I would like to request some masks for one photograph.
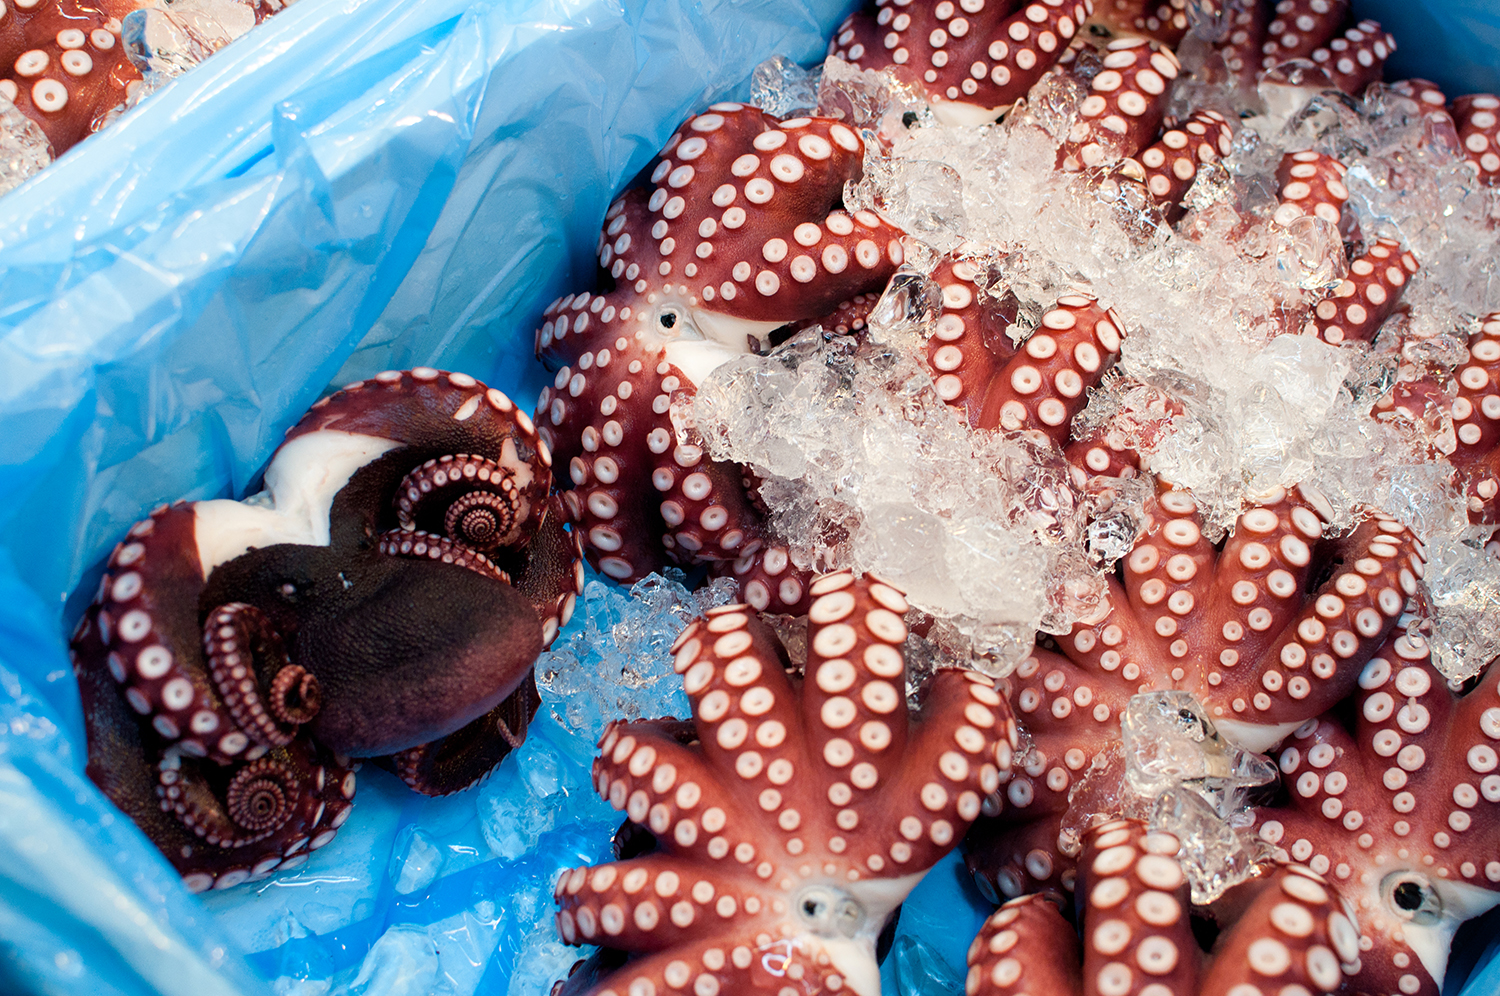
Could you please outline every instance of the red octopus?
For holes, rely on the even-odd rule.
[[[0,0],[0,93],[40,127],[56,158],[105,124],[141,83],[142,75],[122,37],[122,21],[134,11],[155,9],[155,0]],[[289,0],[256,0],[246,15],[260,21],[283,8]]]
[[[847,212],[840,203],[845,183],[861,176],[864,144],[851,128],[825,117],[779,120],[751,106],[721,103],[683,124],[651,169],[649,187],[631,188],[609,208],[598,256],[610,279],[601,291],[572,293],[549,306],[536,340],[537,355],[557,376],[541,393],[536,419],[572,489],[564,494],[592,563],[614,580],[633,581],[666,564],[735,563],[765,579],[758,607],[805,608],[805,580],[787,574],[785,550],[768,546],[759,514],[747,496],[739,467],[710,461],[696,435],[678,436],[670,413],[719,363],[766,348],[771,332],[786,324],[826,315],[855,294],[881,288],[903,259],[899,233],[868,211]]]
[[[1065,892],[1073,863],[1059,846],[1058,835],[1070,788],[1104,747],[1119,740],[1119,719],[1132,694],[1168,688],[1190,691],[1203,703],[1207,716],[1230,739],[1251,750],[1265,750],[1348,695],[1367,661],[1395,627],[1423,571],[1422,546],[1401,524],[1375,515],[1338,540],[1322,537],[1332,511],[1318,494],[1295,489],[1267,495],[1241,515],[1221,551],[1203,537],[1191,494],[1161,484],[1143,536],[1123,563],[1124,583],[1109,577],[1109,607],[1101,618],[1078,624],[1051,649],[1040,649],[1007,680],[1019,720],[1035,746],[1006,786],[1001,818],[981,824],[971,865],[1010,896],[1048,887]]]
[[[464,374],[418,368],[382,374],[323,399],[292,429],[266,469],[264,494],[247,502],[207,501],[164,506],[133,527],[111,556],[95,602],[80,622],[71,644],[89,731],[89,774],[177,865],[191,888],[227,887],[299,861],[329,840],[347,815],[355,780],[347,756],[383,756],[413,788],[434,794],[456,791],[476,781],[519,742],[537,702],[530,665],[568,616],[581,581],[580,553],[550,488],[549,456],[528,418],[507,397]]]
[[[837,572],[813,581],[806,659],[800,679],[790,672],[786,650],[747,605],[718,608],[680,634],[675,660],[694,709],[693,727],[667,720],[612,724],[605,732],[594,768],[600,793],[656,840],[655,852],[623,861],[562,872],[557,882],[558,926],[565,940],[631,952],[631,959],[601,980],[579,973],[565,991],[611,996],[688,990],[700,996],[751,991],[880,993],[874,941],[888,917],[931,866],[956,844],[1008,767],[1016,731],[1008,707],[988,678],[973,672],[940,669],[927,686],[919,716],[908,716],[903,655],[905,598],[888,584]]]
[[[1047,898],[1035,894],[1008,901],[987,922],[969,950],[966,996],[1006,996],[1028,992],[1076,996],[1249,996],[1261,993],[1342,992],[1360,961],[1360,937],[1355,913],[1321,874],[1300,864],[1279,864],[1229,891],[1222,904],[1229,915],[1209,956],[1203,952],[1193,930],[1181,843],[1172,833],[1148,833],[1138,821],[1116,820],[1093,827],[1084,836],[1078,883],[1082,937]]]
[[[987,0],[917,0],[877,0],[874,6],[849,15],[830,42],[829,53],[862,69],[891,69],[897,77],[914,82],[927,96],[940,120],[956,124],[976,124],[994,120],[1027,92],[1062,57],[1093,8],[1092,0]]]
[[[1471,689],[1458,694],[1432,665],[1423,639],[1399,632],[1386,641],[1360,672],[1351,720],[1327,714],[1301,725],[1279,754],[1287,802],[1257,810],[1258,834],[1279,852],[1326,874],[1355,909],[1366,938],[1352,985],[1356,991],[1435,996],[1442,989],[1450,943],[1459,924],[1500,904],[1500,861],[1494,845],[1500,823],[1500,669],[1492,664]]]

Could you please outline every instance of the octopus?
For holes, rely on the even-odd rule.
[[[1323,536],[1333,511],[1318,492],[1296,488],[1271,492],[1241,514],[1221,550],[1204,538],[1191,494],[1160,481],[1143,536],[1122,564],[1123,581],[1110,577],[1108,604],[1100,618],[1081,622],[1051,647],[1038,648],[1007,681],[1019,722],[1032,741],[1004,788],[1000,817],[982,822],[971,837],[970,866],[996,893],[1011,896],[1047,889],[1066,896],[1075,870],[1059,835],[1071,788],[1104,749],[1120,740],[1120,714],[1137,692],[1171,689],[1191,692],[1223,736],[1249,750],[1265,751],[1351,694],[1364,666],[1397,627],[1424,569],[1422,543],[1403,525],[1374,512],[1344,537]]]
[[[928,682],[918,715],[907,709],[904,654],[906,599],[890,585],[844,572],[814,579],[802,675],[792,674],[787,652],[754,610],[745,605],[717,608],[682,632],[675,646],[675,665],[693,706],[692,725],[669,720],[613,723],[605,732],[594,768],[598,791],[654,841],[654,851],[613,863],[563,870],[556,883],[558,929],[568,943],[593,943],[630,955],[609,974],[576,973],[563,991],[618,996],[687,991],[700,996],[751,991],[880,993],[874,942],[887,918],[933,864],[956,845],[1009,766],[1016,730],[1005,700],[987,677],[971,671],[939,669]]]
[[[895,0],[876,0],[875,4],[850,15],[836,32],[827,52],[861,69],[888,70],[926,94],[938,119],[951,124],[979,124],[995,120],[1030,90],[1065,53],[1094,8],[1093,0],[1045,0],[1023,4],[1014,0],[945,0],[902,4]]]
[[[1350,717],[1323,714],[1300,726],[1278,755],[1287,801],[1256,811],[1258,833],[1283,860],[1297,860],[1326,875],[1357,913],[1366,939],[1352,985],[1357,991],[1435,996],[1442,990],[1451,940],[1460,924],[1500,904],[1500,860],[1493,844],[1500,829],[1500,754],[1500,668],[1492,664],[1470,689],[1456,692],[1431,663],[1429,648],[1420,636],[1403,632],[1391,636],[1361,670]]]
[[[1232,919],[1222,922],[1211,954],[1205,954],[1195,936],[1183,861],[1191,860],[1179,840],[1169,832],[1149,832],[1139,821],[1114,819],[1086,832],[1078,866],[1082,937],[1049,899],[1035,894],[1008,900],[986,923],[968,951],[967,996],[1031,993],[1166,996],[1170,994],[1213,996],[1341,992],[1359,970],[1361,939],[1355,912],[1324,875],[1305,865],[1286,861],[1264,868],[1261,874],[1233,888],[1222,900]]]
[[[630,583],[667,564],[705,564],[743,576],[747,600],[760,609],[806,610],[808,575],[790,569],[785,549],[771,542],[739,467],[709,459],[701,438],[691,431],[679,438],[671,414],[719,364],[769,348],[773,332],[789,324],[826,315],[854,296],[883,287],[903,258],[900,233],[870,211],[846,211],[841,200],[845,182],[861,177],[864,141],[846,125],[828,118],[778,119],[753,107],[725,102],[687,120],[651,166],[649,186],[625,191],[608,210],[597,254],[605,279],[601,290],[572,293],[549,305],[535,340],[537,357],[557,374],[541,394],[535,416],[541,436],[553,450],[567,508],[581,533],[588,560],[609,578]]]
[[[122,36],[122,21],[135,10],[159,10],[154,0],[0,0],[0,93],[38,127],[49,143],[54,159],[105,125],[142,83],[142,76]],[[244,5],[246,20],[256,24],[285,7],[292,0],[255,0]]]
[[[73,634],[72,655],[84,702],[89,748],[88,774],[159,846],[193,889],[224,888],[298,864],[330,840],[347,817],[355,783],[350,757],[380,757],[415,790],[440,795],[471,785],[520,742],[537,701],[530,665],[569,617],[582,580],[580,552],[550,485],[550,454],[527,416],[508,397],[467,375],[420,368],[381,374],[322,399],[290,430],[265,471],[265,492],[243,502],[216,500],[165,505],[132,527],[110,556],[96,599]]]

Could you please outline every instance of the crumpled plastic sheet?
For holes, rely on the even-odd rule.
[[[317,979],[357,964],[390,924],[431,924],[464,906],[474,889],[503,895],[505,884],[473,824],[473,799],[425,800],[366,767],[353,818],[315,863],[330,902],[303,903],[293,921],[278,902],[278,879],[201,900],[187,895],[167,862],[84,778],[85,743],[65,641],[114,542],[158,502],[246,494],[282,433],[330,384],[423,363],[468,371],[524,400],[534,397],[541,371],[529,360],[532,322],[544,303],[592,274],[596,229],[613,192],[646,163],[682,117],[715,98],[744,95],[752,67],[774,53],[813,61],[850,3],[821,0],[302,0],[0,201],[0,488],[8,497],[0,511],[0,992],[209,995],[268,992],[266,978],[295,974]],[[1393,65],[1459,92],[1500,88],[1500,21],[1490,0],[1360,0],[1360,14],[1378,17],[1405,42]],[[963,949],[983,910],[951,860],[913,896],[897,934],[918,934],[960,980]],[[380,873],[393,858],[406,876],[434,839],[472,857],[409,902]],[[1464,993],[1500,992],[1494,938],[1470,936],[1454,965],[1480,962]],[[474,949],[469,991],[504,991],[508,950]],[[585,860],[597,840],[552,838],[563,860]],[[579,748],[548,728],[562,753]],[[897,991],[887,960],[885,991]]]

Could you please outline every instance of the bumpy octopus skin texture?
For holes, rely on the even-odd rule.
[[[1441,990],[1453,933],[1462,922],[1500,904],[1500,856],[1493,844],[1500,829],[1500,777],[1496,743],[1500,740],[1500,669],[1492,664],[1472,689],[1456,694],[1432,664],[1424,640],[1402,633],[1387,641],[1361,672],[1351,717],[1327,715],[1309,721],[1288,740],[1279,757],[1288,802],[1256,811],[1258,835],[1284,854],[1324,872],[1356,909],[1366,938],[1353,988],[1361,992],[1433,996]]]
[[[1264,73],[1292,60],[1307,60],[1321,68],[1335,87],[1349,94],[1357,94],[1371,83],[1380,81],[1386,59],[1396,50],[1395,40],[1376,21],[1364,20],[1349,26],[1349,0],[1281,0],[1274,5],[1266,0],[1255,0],[1232,14],[1228,34],[1217,45],[1227,67],[1244,85],[1251,88]]]
[[[1452,378],[1430,374],[1396,384],[1391,393],[1377,404],[1376,410],[1383,418],[1393,414],[1416,425],[1425,425],[1429,434],[1437,439],[1430,452],[1434,459],[1444,459],[1453,467],[1459,487],[1464,490],[1470,523],[1477,525],[1500,525],[1500,311],[1486,316],[1469,341],[1463,361],[1452,372]],[[1445,415],[1452,423],[1452,436],[1439,432]]]
[[[140,73],[128,59],[120,37],[121,20],[133,10],[147,5],[143,0],[0,0],[0,93],[8,97],[22,113],[37,123],[50,141],[55,156],[98,129],[108,111],[125,103],[130,85],[140,83]]]
[[[845,990],[872,996],[879,992],[874,943],[884,921],[930,867],[957,843],[1008,765],[1016,731],[1007,706],[988,678],[973,672],[940,669],[928,685],[919,716],[909,716],[904,686],[905,599],[890,585],[837,572],[814,580],[804,678],[791,675],[780,642],[746,605],[717,608],[678,637],[675,665],[692,702],[697,741],[686,743],[674,735],[675,721],[618,722],[607,728],[594,769],[600,794],[655,836],[657,851],[625,861],[564,871],[557,880],[558,922],[564,940],[633,952],[633,958],[612,974],[571,988],[593,994],[777,992],[786,996]]]
[[[1195,938],[1190,918],[1189,892],[1177,837],[1165,832],[1148,833],[1138,821],[1115,819],[1087,830],[1078,867],[1082,939],[1053,903],[1038,894],[1007,901],[987,922],[969,950],[965,996],[1006,996],[1023,993],[1117,996],[1244,996],[1340,992],[1359,961],[1359,933],[1354,914],[1320,874],[1302,865],[1282,864],[1231,890],[1222,905],[1236,908],[1232,922],[1224,924],[1212,955],[1206,958]]]
[[[1119,716],[1136,693],[1170,688],[1191,691],[1226,737],[1250,749],[1265,750],[1351,693],[1364,665],[1395,627],[1423,572],[1422,546],[1403,525],[1374,516],[1340,539],[1323,540],[1322,499],[1293,491],[1270,494],[1240,516],[1233,534],[1218,553],[1202,536],[1191,495],[1161,485],[1146,533],[1123,564],[1124,584],[1110,578],[1109,607],[1101,619],[1080,623],[1051,650],[1040,649],[1007,680],[1018,720],[1033,740],[1034,751],[1022,756],[1003,794],[1002,814],[975,827],[969,866],[1002,895],[1013,896],[1045,888],[1063,893],[1071,886],[1072,864],[1057,836],[1070,789],[1100,751],[1119,739]]]
[[[135,526],[112,554],[95,603],[81,620],[72,645],[89,727],[91,777],[142,824],[195,887],[234,884],[246,875],[262,875],[310,841],[321,846],[354,789],[346,756],[385,756],[414,789],[439,794],[471,785],[519,742],[536,701],[530,665],[570,612],[581,577],[581,556],[549,487],[548,454],[528,419],[507,397],[466,375],[418,368],[379,375],[323,399],[291,430],[266,471],[266,495],[251,502],[211,501],[165,506]],[[139,815],[156,806],[175,815],[178,825]]]
[[[853,296],[882,287],[903,259],[899,233],[869,211],[846,212],[840,204],[844,183],[861,177],[864,142],[844,124],[823,117],[779,120],[751,106],[720,104],[686,122],[666,146],[650,174],[650,186],[624,192],[608,211],[598,257],[614,288],[570,295],[550,305],[536,339],[537,355],[557,376],[540,397],[536,418],[543,438],[553,447],[569,510],[579,526],[588,556],[601,572],[619,581],[634,581],[667,563],[739,565],[748,600],[760,608],[806,608],[806,575],[787,574],[785,552],[769,545],[758,513],[746,496],[740,468],[707,459],[699,438],[678,439],[670,412],[674,399],[685,400],[716,366],[736,356],[763,349],[777,327],[827,315]]]
[[[897,77],[913,82],[926,94],[938,118],[953,124],[977,124],[994,120],[1020,98],[1059,60],[1093,9],[1092,0],[1041,0],[1019,3],[1009,0],[916,0],[877,0],[874,6],[849,15],[830,42],[829,53],[862,69],[892,70]]]
[[[158,0],[0,0],[0,93],[12,101],[19,111],[39,126],[50,143],[55,158],[106,124],[111,113],[123,105],[143,79],[140,70],[131,62],[121,38],[122,20],[134,10],[158,7]],[[256,24],[285,7],[291,0],[258,0],[250,5]]]

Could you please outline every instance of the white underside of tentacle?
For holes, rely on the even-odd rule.
[[[205,579],[214,568],[253,549],[280,544],[327,546],[330,541],[330,512],[335,496],[346,486],[355,472],[401,444],[389,439],[329,429],[300,436],[283,445],[266,471],[264,491],[243,501],[213,500],[196,503],[196,539],[200,562]]]

